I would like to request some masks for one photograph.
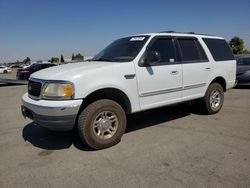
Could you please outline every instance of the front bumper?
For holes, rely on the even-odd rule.
[[[37,124],[40,126],[47,128],[51,130],[56,130],[61,131],[72,130],[75,124],[78,112],[82,103],[82,99],[76,100],[52,101],[48,100],[34,100],[28,97],[27,93],[23,96],[22,101],[22,106],[21,108],[23,116],[31,119]]]

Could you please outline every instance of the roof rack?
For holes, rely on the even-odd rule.
[[[185,34],[189,34],[202,35],[213,36],[215,36],[210,34],[206,34],[191,32],[178,32],[171,30],[167,31],[161,31],[157,33],[174,33]]]

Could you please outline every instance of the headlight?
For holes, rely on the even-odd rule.
[[[74,88],[72,84],[70,83],[46,83],[44,86],[42,96],[42,98],[53,99],[69,99],[73,98],[74,92]]]

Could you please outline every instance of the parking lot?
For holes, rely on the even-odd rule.
[[[0,91],[0,187],[121,187],[240,187],[250,187],[250,88],[244,88],[232,89],[226,93],[224,106],[220,113],[211,116],[201,115],[183,104],[157,109],[135,114],[128,117],[128,124],[127,131],[118,145],[104,150],[94,151],[82,144],[78,137],[76,132],[52,132],[34,125],[30,120],[23,118],[20,111],[21,97],[26,91],[26,86],[9,86],[1,85]]]
[[[4,79],[16,79],[16,76],[17,68],[12,68],[12,72],[11,72],[7,74],[0,74],[0,80],[1,78]]]

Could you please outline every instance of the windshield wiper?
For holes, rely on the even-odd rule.
[[[112,62],[113,60],[106,58],[99,58],[97,59],[92,59],[92,61],[105,61]]]

